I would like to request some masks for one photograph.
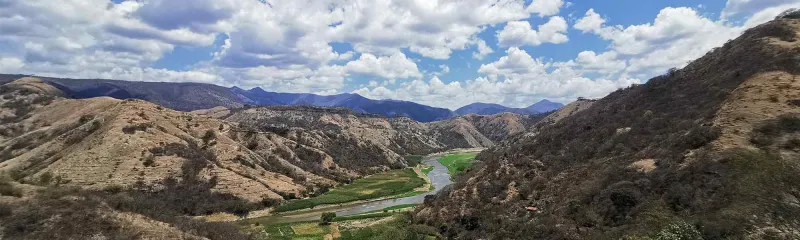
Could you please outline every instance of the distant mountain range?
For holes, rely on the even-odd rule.
[[[351,94],[347,93],[343,94],[324,96],[314,94],[294,93],[285,93],[269,92],[257,87],[250,90],[244,90],[238,87],[234,87],[230,89],[248,104],[261,105],[307,105],[323,107],[342,107],[347,108],[359,113],[365,113],[376,114],[389,117],[400,116],[405,116],[421,122],[429,122],[451,118],[456,115],[449,109],[432,107],[412,102],[392,100],[374,100],[366,98],[357,94]]]
[[[455,113],[459,115],[473,114],[486,115],[492,115],[506,112],[522,114],[536,114],[554,111],[559,109],[564,106],[563,104],[549,101],[545,99],[525,108],[516,108],[506,107],[498,104],[484,103],[475,103],[467,105],[456,110]]]
[[[121,99],[135,98],[151,102],[181,111],[192,111],[220,106],[228,108],[238,108],[248,105],[307,105],[323,107],[340,107],[347,108],[359,113],[376,114],[389,117],[404,116],[420,122],[429,122],[447,119],[457,116],[472,113],[482,115],[491,115],[504,112],[523,114],[537,114],[555,110],[564,105],[544,100],[525,109],[510,108],[495,104],[476,103],[463,107],[455,112],[445,108],[438,108],[407,101],[387,100],[372,100],[356,94],[342,94],[326,96],[304,93],[286,93],[270,92],[260,88],[246,90],[236,87],[228,88],[210,84],[194,83],[147,82],[95,79],[75,79],[39,77],[44,81],[64,92],[70,98],[88,98],[106,96]],[[26,76],[24,75],[0,74],[0,84]]]

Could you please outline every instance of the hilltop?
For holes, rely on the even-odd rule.
[[[460,177],[452,189],[426,201],[425,205],[416,214],[415,219],[438,228],[448,237],[463,239],[653,239],[671,234],[709,239],[795,239],[798,235],[800,208],[797,204],[800,170],[798,148],[800,133],[800,90],[798,57],[800,53],[800,20],[783,18],[756,27],[680,69],[652,79],[646,83],[619,90],[599,100],[574,103],[548,117],[538,125],[499,143],[478,155],[479,164]]]

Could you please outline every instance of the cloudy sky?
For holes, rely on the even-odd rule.
[[[526,106],[544,98],[565,103],[579,97],[601,97],[618,88],[640,83],[673,67],[680,67],[740,34],[746,29],[767,21],[786,9],[800,6],[800,0],[527,0],[142,0],[138,1],[104,0],[0,0],[0,73],[18,73],[57,77],[118,79],[142,81],[191,81],[246,88],[260,87],[269,91],[329,94],[354,92],[375,99],[398,99],[454,109],[472,102],[493,102],[515,107]]]

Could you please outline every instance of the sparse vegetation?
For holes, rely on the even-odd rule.
[[[142,131],[144,132],[148,130],[146,129],[153,127],[153,124],[148,122],[149,123],[140,123],[123,127],[122,130],[124,133],[129,134],[133,134],[137,131]]]

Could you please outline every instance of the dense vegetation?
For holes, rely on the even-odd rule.
[[[336,204],[399,195],[411,192],[416,188],[423,187],[426,181],[422,179],[411,169],[404,169],[390,171],[369,176],[353,181],[353,183],[332,189],[326,193],[312,198],[292,201],[286,204],[276,207],[275,212],[282,212],[310,208],[320,205],[327,204]]]

